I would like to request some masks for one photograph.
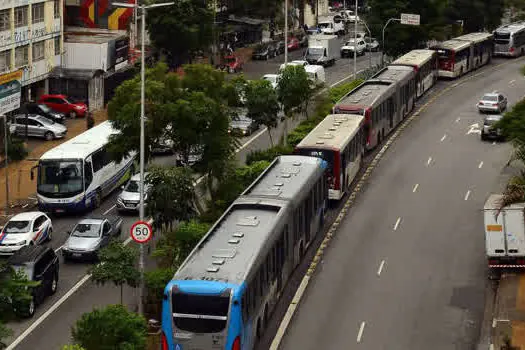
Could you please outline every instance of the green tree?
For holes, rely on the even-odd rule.
[[[137,253],[135,249],[129,246],[125,246],[121,242],[114,240],[107,246],[100,250],[99,255],[100,263],[92,266],[89,270],[92,280],[98,284],[103,285],[109,282],[113,282],[116,286],[120,287],[120,303],[123,304],[123,286],[126,284],[132,287],[136,287],[140,278],[139,272],[135,266],[137,259]]]
[[[191,0],[178,1],[173,5],[156,9],[149,10],[147,23],[149,35],[155,46],[167,53],[172,66],[177,66],[184,62],[191,62],[193,52],[197,50],[206,48],[213,40],[212,32],[213,26],[213,12],[211,6],[213,1]]]
[[[28,280],[28,276],[21,270],[15,270],[4,262],[0,262],[0,321],[8,321],[19,314],[25,314],[30,302],[33,300],[31,290],[39,285],[39,282],[36,282]]]
[[[259,124],[266,126],[270,137],[271,145],[273,148],[273,142],[271,130],[278,125],[278,115],[280,108],[277,93],[268,80],[254,80],[249,83],[246,89],[246,98],[247,116],[255,121]]]
[[[0,321],[0,350],[7,348],[7,344],[4,342],[6,338],[10,337],[12,335],[12,331],[8,328]]]
[[[63,346],[61,350],[87,350],[81,346],[76,344],[71,344],[73,345],[67,345]]]
[[[146,304],[145,311],[148,315],[148,317],[152,317],[155,319],[160,319],[161,315],[164,289],[169,281],[172,279],[176,270],[170,267],[166,268],[158,268],[154,270],[146,271],[144,275],[146,294]]]
[[[148,204],[146,211],[147,215],[153,218],[155,226],[159,229],[166,225],[171,228],[171,224],[176,220],[188,220],[196,214],[195,207],[195,196],[193,184],[193,174],[191,170],[187,168],[173,167],[165,167],[153,166],[148,170],[147,183],[151,184],[151,189],[149,193]]]
[[[110,305],[102,309],[94,309],[92,312],[84,313],[72,328],[72,336],[75,342],[81,346],[86,350],[142,350],[146,349],[147,327],[146,321],[142,316],[129,311],[123,305]]]

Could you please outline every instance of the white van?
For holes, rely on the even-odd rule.
[[[318,27],[320,28],[322,33],[326,35],[344,35],[346,31],[345,32],[345,27],[344,22],[342,16],[338,15],[329,15],[325,16],[319,17],[318,23]]]
[[[325,83],[326,81],[325,70],[323,66],[317,65],[308,65],[304,67],[306,72],[308,75],[311,81],[316,84]]]

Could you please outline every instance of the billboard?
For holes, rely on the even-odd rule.
[[[111,40],[108,44],[108,70],[112,68],[116,71],[127,64],[129,52],[129,37],[124,37],[119,39]]]
[[[21,99],[21,80],[24,73],[20,70],[18,71],[2,75],[0,75],[0,116],[19,108]]]

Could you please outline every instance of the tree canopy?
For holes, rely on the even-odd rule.
[[[280,107],[277,94],[269,81],[265,80],[254,80],[247,85],[246,92],[246,98],[247,116],[258,123],[267,127],[270,136],[270,140],[273,147],[273,140],[271,136],[271,130],[277,126],[279,117]]]

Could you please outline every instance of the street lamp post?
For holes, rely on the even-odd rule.
[[[288,0],[284,0],[285,6],[285,18],[284,41],[284,64],[287,64],[288,60]]]
[[[4,158],[5,166],[5,184],[6,196],[5,213],[6,217],[8,215],[9,207],[9,192],[8,171],[8,131],[7,116],[5,115],[1,115],[1,116],[4,120],[4,152],[5,160]]]
[[[369,35],[369,38],[372,39],[371,31],[370,30],[365,21],[361,20],[360,22],[364,25]],[[372,59],[371,57],[372,53],[371,46],[369,46],[369,68],[371,68],[372,64]]]
[[[140,194],[139,215],[140,221],[144,221],[144,185],[145,151],[145,131],[144,129],[145,113],[145,35],[146,13],[148,9],[173,5],[174,2],[145,5],[122,3],[114,2],[113,6],[136,9],[136,10],[140,9],[142,13],[141,30],[141,101],[140,124]],[[143,244],[140,244],[139,249],[140,254],[139,263],[140,278],[139,295],[139,313],[143,315],[144,277],[144,249]]]
[[[381,65],[385,64],[384,63],[384,57],[385,39],[385,32],[386,28],[390,22],[395,21],[401,21],[401,19],[399,18],[390,18],[386,23],[382,30],[382,44],[381,61]]]
[[[355,80],[356,77],[357,71],[357,36],[358,8],[358,0],[356,0],[355,3],[354,22],[354,63],[353,65],[354,73],[353,75]]]

